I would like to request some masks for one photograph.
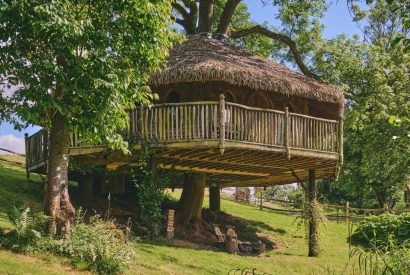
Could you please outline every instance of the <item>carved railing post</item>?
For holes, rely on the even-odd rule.
[[[218,112],[219,118],[220,138],[219,151],[220,149],[221,156],[224,152],[225,148],[225,96],[222,94],[220,94],[219,99],[219,108]]]
[[[286,151],[287,158],[290,159],[289,141],[289,132],[290,123],[289,112],[288,107],[285,107],[285,113],[284,130],[284,140]]]

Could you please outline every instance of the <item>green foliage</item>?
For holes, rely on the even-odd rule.
[[[363,34],[366,40],[362,41],[356,36],[351,38],[344,35],[321,43],[313,59],[315,66],[325,80],[343,90],[347,95],[345,110],[344,147],[344,163],[339,180],[335,186],[338,190],[328,190],[337,195],[336,200],[350,201],[354,205],[360,207],[374,207],[377,203],[381,208],[386,202],[391,208],[402,201],[405,180],[409,170],[410,162],[410,140],[408,134],[410,127],[408,120],[410,116],[409,94],[410,78],[408,72],[410,68],[410,55],[404,51],[403,46],[390,47],[391,40],[401,27],[397,12],[380,0],[366,11],[363,29]],[[403,122],[399,125],[389,123],[392,117],[400,118]]]
[[[124,229],[119,227],[113,220],[104,220],[99,215],[92,216],[86,224],[83,220],[84,218],[82,210],[78,211],[76,221],[70,234],[66,234],[60,239],[56,239],[46,234],[45,230],[47,222],[47,218],[40,213],[34,214],[27,208],[23,209],[13,208],[7,216],[14,229],[7,233],[0,234],[0,244],[5,247],[19,252],[46,253],[68,257],[73,264],[84,263],[89,270],[94,271],[100,274],[117,274],[122,272],[130,263],[134,256],[134,252],[131,246],[128,242],[130,229],[127,227]]]
[[[297,218],[299,218],[304,225],[305,233],[305,238],[307,242],[309,239],[309,225],[312,221],[317,224],[317,228],[321,225],[323,225],[325,229],[327,224],[327,219],[323,208],[319,202],[316,200],[312,202],[304,202],[302,207],[301,216]],[[317,247],[315,249],[320,252],[323,248],[323,242],[324,235],[321,230],[317,230],[317,244],[316,242]],[[299,227],[301,224],[299,222]]]
[[[350,269],[352,274],[368,274],[377,275],[381,274],[404,275],[410,274],[410,251],[408,243],[398,244],[394,243],[389,249],[388,251],[380,249],[375,246],[372,247],[370,251],[366,251],[360,248],[354,248],[350,254],[350,259],[346,268],[344,269]],[[354,261],[351,259],[357,259]]]
[[[296,203],[295,207],[300,208],[301,208],[305,198],[305,193],[303,189],[301,188],[297,188],[293,190],[288,194],[288,198],[290,202],[292,202]]]
[[[133,181],[137,191],[137,199],[140,210],[140,219],[143,225],[148,229],[148,233],[150,237],[158,236],[163,228],[164,216],[161,209],[161,205],[166,195],[165,189],[177,175],[174,172],[158,168],[154,162],[152,154],[148,146],[143,146],[139,163],[138,169],[133,170]]]
[[[127,149],[118,132],[129,124],[125,108],[133,108],[137,101],[148,105],[153,96],[146,85],[149,74],[163,65],[174,35],[169,26],[171,22],[171,0],[83,1],[72,0],[62,1],[47,1],[41,0],[7,1],[1,0],[0,5],[0,64],[3,83],[10,88],[14,86],[14,93],[2,94],[0,102],[2,106],[0,116],[7,119],[20,128],[29,124],[36,124],[48,128],[52,117],[57,111],[61,114],[67,127],[81,134],[83,140],[93,143],[105,143],[115,148]]]
[[[393,215],[389,214],[371,217],[360,223],[351,238],[353,243],[362,245],[368,247],[374,245],[388,251],[396,243],[402,243],[409,241],[410,231],[410,213],[403,213],[399,215]]]
[[[13,207],[7,214],[9,222],[11,223],[13,228],[10,232],[1,234],[0,237],[0,243],[5,247],[16,251],[21,252],[35,251],[42,237],[45,233],[47,219],[44,215],[40,214],[33,214],[29,208],[22,208]]]
[[[70,234],[66,234],[62,239],[58,240],[49,239],[44,242],[44,246],[46,250],[58,255],[69,257],[74,263],[79,262],[85,262],[90,270],[97,272],[99,274],[119,274],[129,265],[134,258],[134,252],[130,243],[128,243],[128,236],[123,232],[122,228],[118,227],[114,220],[105,220],[97,215],[91,217],[88,223],[83,222],[84,215],[80,211],[77,215],[76,222]],[[129,228],[125,228],[126,232],[130,232]]]

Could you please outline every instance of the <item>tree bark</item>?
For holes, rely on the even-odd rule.
[[[211,211],[220,211],[220,188],[217,186],[210,186],[209,189],[209,206]]]
[[[319,76],[309,70],[309,68],[305,65],[302,57],[297,48],[296,42],[289,37],[285,35],[274,32],[263,27],[258,25],[245,29],[237,31],[231,33],[230,38],[239,38],[247,36],[251,34],[260,34],[285,44],[288,46],[294,57],[297,65],[304,75],[311,77],[319,81],[322,81]]]
[[[193,174],[189,174],[185,176],[184,181],[183,190],[180,199],[178,203],[178,208],[176,214],[176,219],[177,223],[184,224],[192,223],[193,224],[197,224],[201,221],[202,209],[204,194],[206,179],[206,174],[198,173]]]
[[[58,111],[51,120],[51,128],[49,142],[49,151],[47,173],[47,182],[45,187],[44,204],[44,211],[46,215],[50,216],[48,230],[50,234],[64,233],[70,231],[72,222],[74,221],[75,210],[70,201],[68,190],[68,175],[69,153],[69,133],[65,126],[64,120]]]
[[[213,18],[213,14],[214,0],[201,0],[199,6],[199,12],[198,29],[199,33],[204,32],[206,32],[211,33],[212,31]]]
[[[228,0],[225,6],[220,18],[220,22],[217,29],[217,33],[227,35],[230,23],[231,23],[232,17],[237,6],[241,1],[242,0]]]
[[[309,172],[309,182],[308,189],[309,207],[308,216],[309,226],[309,245],[308,243],[309,248],[308,257],[315,257],[319,255],[319,248],[317,226],[318,228],[318,215],[316,207],[317,203],[316,198],[316,180],[315,169],[311,169]]]
[[[183,5],[179,3],[173,3],[172,5],[175,11],[176,10],[182,17],[182,19],[178,18],[175,19],[175,22],[183,27],[187,35],[188,34],[193,34],[197,33],[197,25],[199,13],[198,7],[195,0],[185,0],[187,1],[182,1]],[[188,13],[187,9],[188,7],[189,11]]]
[[[407,200],[407,209],[410,209],[410,183],[406,184]]]

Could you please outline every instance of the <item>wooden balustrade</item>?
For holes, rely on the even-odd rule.
[[[26,162],[26,166],[29,166],[34,165],[46,159],[48,155],[48,136],[47,132],[43,129],[42,129],[28,138],[27,134],[25,138]]]
[[[338,153],[342,162],[342,121],[322,119],[299,114],[267,109],[255,108],[233,103],[225,102],[223,95],[219,101],[157,104],[149,107],[145,106],[140,106],[133,110],[128,111],[130,121],[128,130],[125,134],[126,138],[134,137],[139,141],[143,140],[152,143],[165,143],[199,141],[209,140],[219,142],[219,148],[223,154],[225,146],[225,141],[246,143],[284,148],[289,158],[292,150],[297,149],[325,152]],[[27,166],[31,165],[46,158],[47,154],[47,133],[44,129],[26,139]],[[71,148],[88,146],[79,135],[72,133],[70,137]]]
[[[195,103],[165,104],[155,105],[151,107],[140,106],[134,110],[129,111],[130,120],[129,133],[143,140],[154,142],[170,142],[196,140],[206,140],[217,139],[219,135],[218,110],[218,102],[193,102]]]

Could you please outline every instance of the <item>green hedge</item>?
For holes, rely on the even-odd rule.
[[[371,217],[360,223],[358,227],[355,231],[351,238],[353,243],[365,246],[369,246],[371,241],[376,243],[377,245],[382,246],[388,247],[392,241],[397,243],[410,242],[410,213],[403,213],[399,215],[393,215],[389,214]]]

